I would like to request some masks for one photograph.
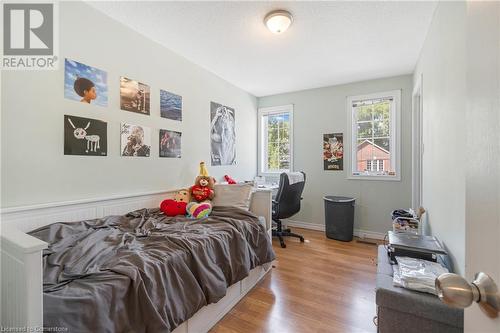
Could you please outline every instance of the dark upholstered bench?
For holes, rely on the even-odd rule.
[[[393,273],[386,250],[383,246],[379,246],[378,251],[377,281],[376,298],[377,310],[378,332],[383,333],[401,332],[408,333],[434,332],[439,333],[454,333],[463,332],[463,310],[450,308],[441,302],[436,296],[393,286]]]

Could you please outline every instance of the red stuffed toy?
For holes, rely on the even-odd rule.
[[[229,183],[227,184],[236,184],[237,182],[232,178],[228,175],[226,175],[224,176],[225,180]]]
[[[200,162],[200,175],[196,177],[195,185],[190,188],[190,192],[192,197],[195,201],[200,202],[213,199],[215,194],[213,188],[215,180],[209,176],[204,162]]]
[[[165,215],[170,216],[185,215],[186,213],[186,208],[187,204],[186,202],[178,201],[171,199],[166,199],[161,202],[160,209]]]
[[[188,189],[181,189],[175,194],[173,199],[167,199],[162,202],[160,206],[160,209],[165,215],[170,216],[185,215],[186,213],[187,204],[189,203],[191,198],[190,193]]]

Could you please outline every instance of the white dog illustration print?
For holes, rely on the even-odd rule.
[[[100,144],[99,146],[100,138],[98,135],[87,135],[86,129],[87,130],[90,126],[90,120],[87,124],[85,128],[76,128],[70,118],[68,118],[68,120],[71,125],[74,129],[74,134],[75,138],[80,139],[86,139],[87,141],[87,147],[86,152],[88,153],[89,151],[94,152],[96,152],[96,149],[100,149]]]
[[[103,156],[107,155],[106,141],[103,142],[103,139],[106,140],[106,132],[107,124],[101,121],[92,119],[73,116],[65,116],[67,121],[65,127],[65,155],[96,155]],[[84,128],[82,124],[86,124]]]

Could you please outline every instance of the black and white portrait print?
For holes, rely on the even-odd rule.
[[[146,157],[150,157],[151,139],[151,129],[147,127],[125,123],[121,123],[121,156]]]
[[[64,154],[67,155],[102,156],[107,156],[107,123],[99,120],[68,115],[64,115]]]
[[[211,135],[210,133],[211,141],[211,166],[232,165],[236,164],[236,146],[235,123],[235,112],[234,108],[228,107],[211,101]]]

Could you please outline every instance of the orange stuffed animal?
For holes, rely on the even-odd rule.
[[[189,190],[190,189],[181,189],[174,195],[174,199],[175,201],[189,203],[191,200],[191,194]]]

